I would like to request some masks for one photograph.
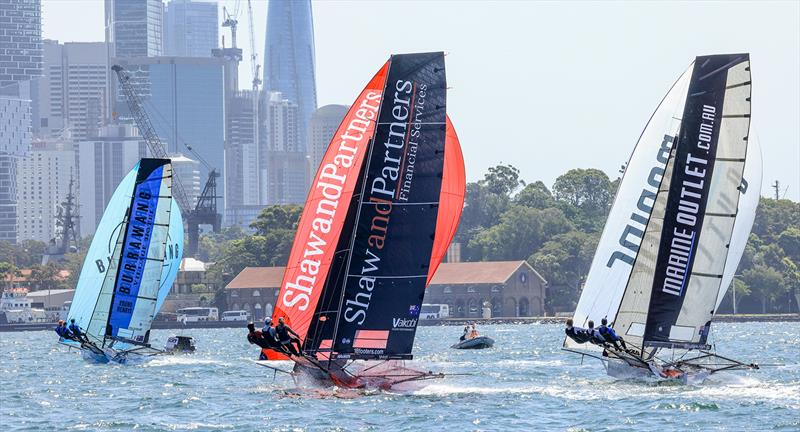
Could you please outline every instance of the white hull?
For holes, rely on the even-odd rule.
[[[652,362],[648,364],[649,368],[633,366],[622,360],[616,359],[608,359],[604,361],[608,375],[618,379],[655,379],[659,381],[676,381],[684,384],[695,385],[702,384],[713,371],[700,369],[688,372],[684,372],[679,376],[667,376],[662,368]]]

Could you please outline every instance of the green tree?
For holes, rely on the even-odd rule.
[[[224,286],[246,267],[271,266],[282,266],[287,264],[294,236],[294,231],[282,229],[284,230],[274,230],[263,236],[255,235],[232,241],[224,250],[220,259],[211,266],[209,276],[221,281],[220,288]]]
[[[572,311],[576,305],[582,284],[585,280],[588,273],[599,238],[598,234],[590,234],[577,231],[570,232],[554,236],[548,241],[535,253],[528,258],[528,262],[548,281],[548,290],[547,305],[550,310]]]
[[[766,242],[770,243],[776,241],[779,235],[791,227],[800,227],[800,203],[790,201],[786,199],[777,200],[761,197],[758,209],[752,230],[753,233]]]
[[[469,243],[469,247],[478,254],[481,260],[511,260],[526,259],[551,237],[570,231],[574,228],[565,218],[560,209],[550,208],[542,210],[514,205],[501,215],[499,223],[478,233]]]
[[[41,263],[44,252],[46,248],[46,243],[38,241],[29,240],[17,244],[13,244],[7,241],[0,241],[0,260],[14,264],[19,268],[27,268]]]
[[[796,265],[800,263],[800,226],[790,226],[779,235],[777,240],[778,244],[782,249],[788,258],[792,260]]]
[[[787,291],[783,281],[782,274],[774,268],[763,265],[757,265],[752,268],[745,270],[742,274],[742,279],[761,302],[761,313],[767,313],[768,308],[772,303],[785,295]]]
[[[611,182],[605,173],[596,169],[572,169],[557,178],[553,187],[553,194],[556,200],[561,203],[561,207],[567,217],[580,229],[591,232],[601,231],[613,200],[614,192]]]
[[[539,209],[543,209],[553,207],[555,206],[555,201],[550,190],[546,187],[544,183],[540,181],[536,181],[525,186],[514,198],[514,203],[518,205]]]
[[[214,262],[221,258],[225,247],[231,242],[245,237],[247,234],[241,226],[237,225],[221,229],[219,233],[210,232],[205,234],[200,237],[200,259],[205,262]]]
[[[60,270],[59,266],[52,262],[45,265],[36,265],[31,267],[31,273],[29,278],[34,286],[41,290],[48,289],[54,289],[59,288],[62,281],[59,280]]]
[[[511,196],[516,190],[525,185],[524,181],[519,178],[519,169],[509,164],[507,165],[500,165],[488,168],[488,172],[480,183],[488,188],[490,192],[499,195]]]
[[[250,227],[256,230],[256,235],[263,236],[272,231],[281,229],[286,230],[296,230],[302,211],[302,206],[294,205],[272,205],[263,209],[255,221],[250,224]]]
[[[19,270],[14,264],[4,261],[0,263],[0,281],[2,281],[2,288],[6,289],[11,287],[11,282],[7,281],[7,280],[19,275]]]
[[[464,259],[468,261],[479,260],[481,252],[470,249],[469,245],[476,236],[499,221],[501,216],[509,208],[510,198],[506,195],[494,194],[488,187],[478,182],[467,184],[466,190],[465,203],[455,241],[460,242],[463,247],[462,254]]]

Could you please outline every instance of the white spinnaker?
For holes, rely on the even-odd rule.
[[[662,177],[672,142],[671,138],[677,136],[680,129],[682,112],[684,108],[688,86],[692,75],[693,62],[671,88],[652,115],[641,135],[629,159],[595,254],[591,267],[573,318],[576,326],[585,326],[590,319],[597,323],[603,317],[613,320],[617,312],[641,242],[641,237],[651,213],[655,194]],[[572,348],[591,348],[586,345],[578,345],[566,337],[564,346]]]
[[[723,285],[724,273],[728,258],[736,258],[733,268],[738,267],[738,257],[733,257],[729,247],[734,234],[734,225],[738,217],[740,193],[745,166],[750,129],[751,85],[750,62],[745,61],[728,68],[724,102],[713,172],[709,189],[702,228],[697,241],[697,247],[683,302],[675,324],[671,328],[669,338],[673,343],[705,344],[704,326],[711,321],[715,311],[719,294],[728,287]]]
[[[763,164],[761,147],[751,121],[749,140],[743,178],[743,185],[746,181],[747,188],[742,191],[739,201],[738,214],[735,222],[733,234],[728,251],[728,257],[726,262],[721,285],[714,310],[717,311],[734,277],[748,240],[755,218],[757,207],[759,203],[763,173]]]

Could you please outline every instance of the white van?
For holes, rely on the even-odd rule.
[[[178,322],[188,322],[211,321],[216,321],[219,319],[218,314],[218,309],[215,307],[190,307],[188,308],[178,309],[176,312]]]
[[[449,311],[449,306],[446,304],[422,304],[421,306],[420,319],[422,320],[437,319],[448,318],[450,314]]]
[[[242,321],[249,322],[251,319],[250,313],[244,310],[234,310],[232,311],[226,311],[222,313],[221,321]]]

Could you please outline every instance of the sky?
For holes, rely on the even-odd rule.
[[[448,112],[456,127],[464,152],[468,181],[481,179],[489,167],[506,162],[518,167],[526,182],[541,180],[550,187],[558,176],[573,168],[599,168],[616,179],[620,165],[626,161],[649,117],[667,90],[697,55],[750,52],[753,81],[753,121],[763,150],[764,168],[762,195],[775,196],[771,184],[778,179],[781,197],[800,200],[800,1],[664,2],[384,1],[313,1],[318,104],[350,104],[372,76],[392,53],[446,51],[448,86]],[[42,0],[43,37],[62,41],[100,41],[104,40],[103,0]],[[253,0],[256,49],[260,60],[263,54],[267,4],[265,0]],[[249,58],[247,1],[239,1],[239,43]],[[249,62],[245,61],[240,68],[242,83],[251,82]],[[219,5],[234,11],[237,0],[220,0]],[[226,28],[219,33],[230,39]]]

